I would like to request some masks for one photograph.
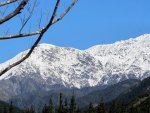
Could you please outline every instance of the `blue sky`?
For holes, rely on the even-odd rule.
[[[59,46],[71,47],[81,49],[86,49],[92,46],[99,44],[107,44],[112,43],[116,41],[124,40],[129,38],[133,38],[146,33],[150,33],[150,8],[149,3],[150,5],[150,0],[79,0],[79,1],[76,5],[70,12],[63,20],[56,24],[45,34],[41,43],[48,43],[53,44]],[[18,53],[25,50],[31,46],[35,39],[35,37],[31,37],[33,38],[28,38],[18,39],[12,40],[0,41],[0,63],[1,63],[13,57]],[[11,28],[15,30],[15,26],[18,24],[14,19],[11,25]],[[4,32],[2,27],[0,27],[2,33],[3,32]],[[45,5],[44,3],[43,6]]]

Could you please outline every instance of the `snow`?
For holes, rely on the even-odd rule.
[[[49,44],[41,44],[35,49],[33,53],[29,58],[19,65],[12,69],[2,76],[0,77],[0,81],[2,80],[9,79],[14,76],[16,77],[23,77],[21,78],[28,77],[34,79],[37,77],[41,77],[41,81],[45,84],[52,85],[58,84],[62,85],[66,87],[75,87],[80,88],[90,86],[95,86],[101,84],[108,84],[108,86],[112,82],[112,78],[116,76],[113,75],[119,75],[115,78],[116,82],[121,81],[124,76],[128,79],[133,78],[141,79],[145,78],[144,74],[147,72],[150,72],[150,34],[146,34],[136,38],[132,38],[128,40],[120,41],[113,44],[101,45],[97,45],[90,48],[86,50],[80,50],[72,48],[62,47],[57,46]],[[28,50],[19,54],[14,58],[0,65],[0,70],[24,56]],[[135,75],[132,78],[131,74]],[[108,78],[105,81],[104,78]],[[47,81],[51,80],[51,82]]]

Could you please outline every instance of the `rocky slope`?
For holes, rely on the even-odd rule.
[[[102,63],[104,71],[108,74],[106,75],[119,75],[119,76],[123,75],[127,78],[133,77],[142,79],[147,77],[150,73],[149,69],[150,63],[150,36],[149,34],[145,34],[136,38],[132,38],[128,40],[117,42],[113,44],[103,45],[99,45],[89,48],[91,49],[85,50],[88,52]]]
[[[44,96],[44,92],[48,92],[52,90],[55,90],[63,88],[79,88],[98,86],[104,86],[114,84],[122,81],[128,79],[143,79],[150,76],[150,35],[146,34],[136,38],[123,41],[117,42],[113,44],[103,45],[98,45],[90,48],[86,50],[81,50],[70,48],[60,47],[48,44],[40,44],[35,50],[31,56],[25,61],[19,65],[12,69],[2,76],[0,78],[0,100],[8,101],[14,97],[15,99],[19,96],[19,101],[23,98],[29,97],[33,97],[33,93],[42,92],[40,95]],[[23,52],[19,54],[14,58],[6,62],[7,63],[0,64],[0,70],[19,59],[26,54],[27,51]]]

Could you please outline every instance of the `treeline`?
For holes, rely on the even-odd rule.
[[[150,97],[144,97],[138,100],[139,101],[131,102],[131,103],[127,105],[123,104],[123,102],[119,102],[115,101],[115,100],[109,103],[104,103],[103,99],[102,97],[98,104],[94,104],[91,102],[90,101],[89,105],[84,108],[80,108],[76,102],[75,96],[73,95],[69,101],[67,99],[63,99],[63,96],[61,92],[60,94],[59,101],[59,105],[57,107],[53,105],[53,102],[51,97],[48,105],[45,104],[42,110],[43,111],[37,112],[32,105],[30,108],[19,112],[20,111],[16,111],[13,106],[12,103],[8,106],[10,107],[4,107],[2,111],[2,107],[0,113],[150,113]]]
[[[5,102],[0,102],[0,113],[22,113],[22,111],[16,107],[13,106],[12,102],[9,103],[11,104],[3,103]]]

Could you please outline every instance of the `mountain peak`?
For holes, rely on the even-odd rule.
[[[123,80],[132,78],[137,79],[142,79],[150,75],[150,68],[149,70],[150,64],[150,34],[146,34],[136,38],[123,41],[117,42],[113,44],[102,45],[98,45],[83,51],[78,49],[63,47],[59,47],[54,45],[48,44],[41,44],[36,48],[31,56],[26,60],[22,63],[5,74],[5,76],[0,77],[0,80],[8,80],[14,77],[17,79],[21,80],[25,78],[31,79],[34,81],[38,82],[47,86],[60,85],[67,87],[75,87],[77,88],[100,85],[107,85],[116,83]],[[0,69],[10,64],[20,58],[28,51],[25,51],[18,55],[14,58],[3,64],[1,64]]]
[[[134,39],[136,40],[140,40],[145,41],[150,40],[150,34],[145,34],[140,36],[136,38]]]
[[[57,47],[55,45],[44,43],[42,43],[38,45],[38,47],[43,48],[48,48],[53,47],[51,48]]]
[[[91,50],[89,49],[95,48],[95,49],[103,47],[109,46],[113,45],[112,46],[116,45],[127,44],[139,43],[143,44],[143,42],[145,42],[150,43],[150,34],[145,34],[140,36],[139,36],[135,38],[130,38],[126,40],[117,41],[114,43],[110,44],[96,45],[87,49],[86,51]]]

